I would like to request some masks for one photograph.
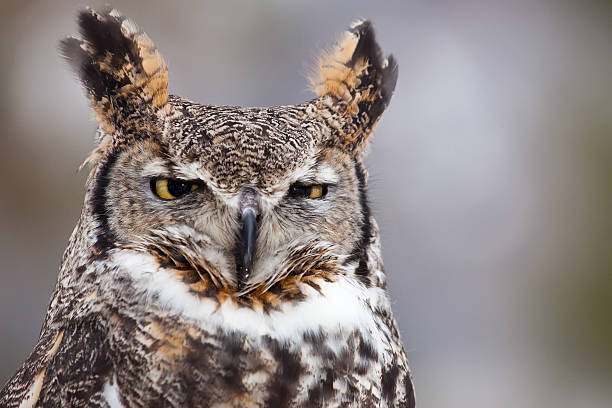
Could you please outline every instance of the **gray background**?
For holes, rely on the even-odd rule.
[[[578,7],[561,1],[388,1],[298,2],[276,1],[175,2],[154,0],[138,2],[116,1],[111,3],[146,29],[169,63],[171,92],[197,101],[211,104],[270,105],[298,103],[311,97],[304,78],[320,49],[327,47],[352,20],[362,17],[373,19],[384,51],[395,53],[401,67],[395,97],[379,125],[368,161],[371,199],[381,230],[391,293],[416,382],[420,407],[607,407],[612,405],[612,273],[612,80],[612,14],[608,2],[580,2]],[[8,379],[35,344],[63,251],[82,204],[85,173],[75,171],[94,145],[95,125],[82,92],[65,63],[56,55],[59,38],[76,32],[75,13],[86,4],[102,7],[105,2],[8,1],[2,3],[0,101],[0,383]]]

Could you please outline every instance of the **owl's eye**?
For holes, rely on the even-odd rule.
[[[151,190],[160,198],[166,200],[173,200],[199,188],[199,184],[191,181],[163,178],[155,178],[151,180]]]
[[[297,184],[293,184],[289,190],[289,195],[295,197],[309,198],[314,199],[323,198],[327,194],[328,186],[324,184],[306,185]]]

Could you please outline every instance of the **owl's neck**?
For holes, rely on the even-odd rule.
[[[125,284],[130,281],[131,289],[140,306],[133,306],[137,309],[148,310],[152,306],[156,307],[160,313],[171,314],[207,327],[216,326],[231,330],[239,331],[251,336],[289,337],[302,334],[306,330],[320,330],[328,331],[336,329],[341,325],[354,328],[358,327],[368,331],[375,328],[374,309],[388,306],[388,298],[385,290],[378,287],[366,287],[353,277],[341,274],[332,280],[321,279],[316,281],[316,286],[305,283],[297,283],[300,293],[290,293],[284,298],[271,293],[249,302],[232,295],[204,297],[192,290],[179,279],[171,268],[160,267],[153,255],[127,250],[119,250],[111,254],[108,260],[112,272],[109,281],[121,282],[121,286],[109,284],[111,296],[126,296]],[[270,303],[266,308],[266,302]]]

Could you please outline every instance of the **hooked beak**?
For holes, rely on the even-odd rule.
[[[252,273],[256,250],[257,224],[257,218],[259,211],[255,196],[255,192],[251,190],[247,190],[243,195],[241,202],[241,222],[242,226],[240,234],[239,253],[237,261],[237,278],[238,290],[242,290]]]

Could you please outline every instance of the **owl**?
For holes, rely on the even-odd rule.
[[[80,79],[98,123],[99,143],[86,161],[90,167],[82,213],[68,244],[38,342],[31,354],[0,392],[1,407],[414,407],[415,399],[411,375],[386,288],[378,227],[371,213],[367,196],[367,175],[363,162],[371,134],[394,93],[398,72],[395,58],[382,56],[370,21],[356,21],[319,60],[311,81],[316,97],[300,105],[254,108],[198,104],[168,93],[167,65],[149,37],[133,22],[114,10],[99,12],[88,9],[78,15],[80,38],[66,38],[60,48]]]

